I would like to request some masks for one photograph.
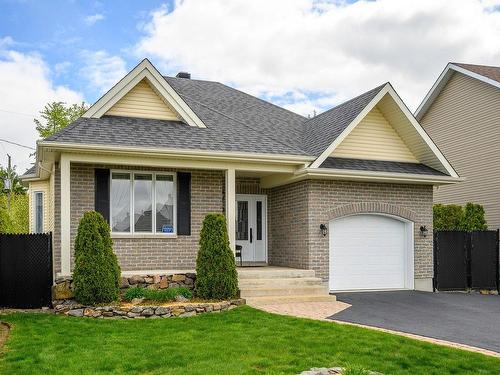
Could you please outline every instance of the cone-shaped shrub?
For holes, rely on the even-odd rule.
[[[94,211],[90,211],[85,213],[80,222],[75,242],[75,267],[73,275],[75,297],[77,301],[83,304],[93,305],[101,303],[108,303],[117,300],[119,295],[120,271],[116,256],[113,252],[112,247],[112,241],[110,235],[110,227],[101,214]]]
[[[209,214],[205,217],[200,235],[200,246],[197,258],[196,273],[196,294],[200,297],[207,299],[230,299],[236,296],[238,289],[238,281],[234,257],[230,247],[225,216],[221,214]]]

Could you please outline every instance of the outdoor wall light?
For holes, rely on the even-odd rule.
[[[324,224],[320,224],[320,228],[321,234],[325,237],[327,235],[328,231],[328,229],[326,225]]]
[[[426,236],[427,238],[428,230],[425,225],[424,226],[420,226],[420,235],[425,238]]]

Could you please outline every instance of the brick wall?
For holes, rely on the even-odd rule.
[[[157,270],[180,269],[194,269],[198,248],[199,235],[203,218],[209,212],[223,212],[223,197],[224,175],[222,171],[209,171],[191,170],[192,177],[191,182],[191,235],[174,238],[113,238],[113,248],[118,258],[122,270]],[[71,266],[73,270],[73,247],[79,220],[85,212],[94,209],[94,168],[128,169],[122,166],[99,166],[71,163]],[[133,170],[176,171],[175,169],[141,168],[134,167]],[[57,263],[57,269],[60,270],[60,251],[58,251]]]
[[[418,185],[371,183],[318,180],[309,180],[271,189],[269,193],[269,224],[273,239],[269,244],[269,264],[314,269],[318,277],[328,280],[329,266],[329,236],[323,237],[318,227],[322,223],[328,224],[331,219],[348,214],[367,212],[380,212],[403,217],[415,222],[414,228],[415,250],[414,258],[415,266],[415,278],[428,278],[433,276],[433,259],[432,236],[423,239],[419,234],[419,227],[425,224],[432,234],[432,186]]]

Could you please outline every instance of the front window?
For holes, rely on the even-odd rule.
[[[112,175],[110,200],[111,204],[111,228],[114,233],[133,234],[175,234],[176,195],[175,174],[165,172],[159,173],[113,171]]]
[[[42,233],[43,231],[43,192],[35,192],[34,195],[34,225],[35,233]]]

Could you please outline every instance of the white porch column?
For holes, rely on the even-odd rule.
[[[235,177],[235,169],[227,169],[225,172],[226,190],[225,188],[226,196],[226,216],[230,246],[233,251],[235,251],[236,217],[236,212],[235,208],[236,200]]]
[[[61,231],[60,237],[61,243],[60,249],[61,251],[61,273],[64,277],[70,275],[70,207],[70,161],[67,155],[61,154],[60,163],[60,209]]]

